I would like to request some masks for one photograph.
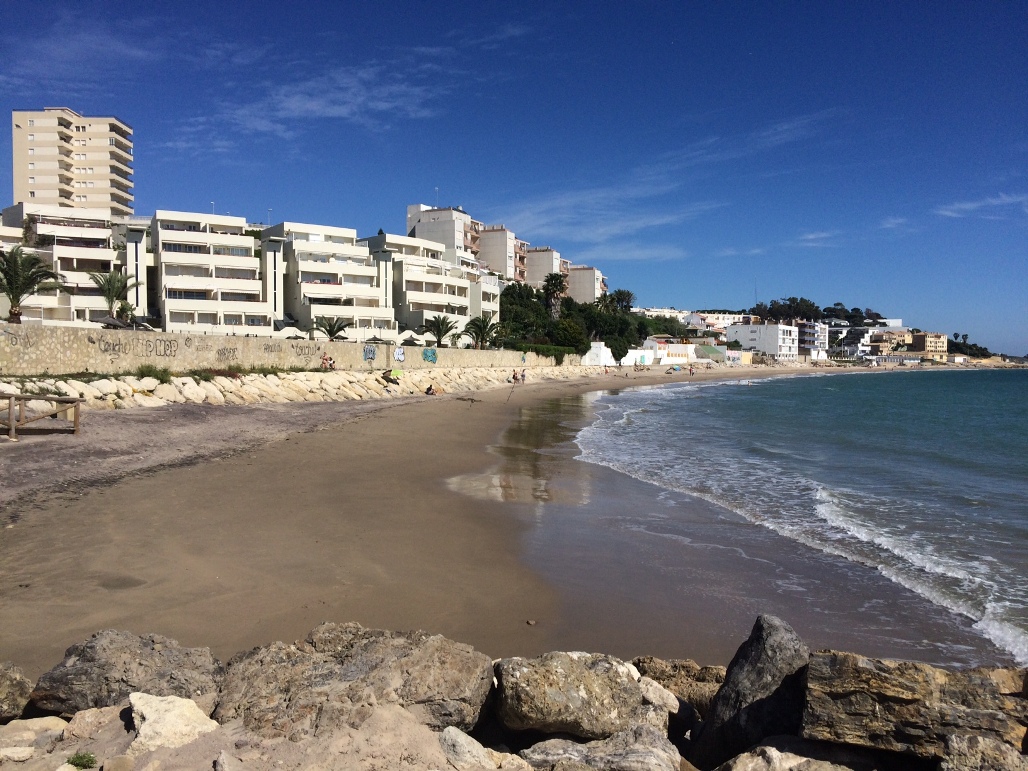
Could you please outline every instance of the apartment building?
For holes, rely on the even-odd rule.
[[[69,208],[56,205],[39,205],[31,203],[19,203],[3,210],[1,241],[5,250],[20,244],[35,253],[49,266],[62,275],[66,290],[43,292],[28,298],[22,307],[24,323],[38,322],[56,325],[87,326],[107,316],[109,311],[99,289],[89,276],[90,272],[125,271],[124,243],[113,234],[110,209]],[[130,279],[142,281],[142,292],[131,291],[128,300],[145,298],[145,269],[141,276],[130,274]]]
[[[525,257],[529,244],[519,238],[511,231],[502,225],[484,225],[480,234],[480,248],[478,259],[482,268],[498,274],[508,281],[525,283],[527,269]]]
[[[537,247],[528,247],[525,254],[526,272],[526,283],[535,288],[541,288],[545,282],[546,276],[552,273],[560,273],[567,277],[570,271],[570,261],[561,258],[560,253],[549,246],[539,246]]]
[[[131,127],[116,117],[84,116],[66,107],[48,107],[38,111],[12,111],[13,201],[53,206],[95,209],[106,208],[114,215],[131,215],[133,211],[133,144]]]
[[[822,361],[827,360],[828,339],[828,326],[820,322],[797,320],[793,322],[798,330],[798,356],[812,361]]]
[[[691,312],[686,310],[681,311],[674,308],[648,308],[634,307],[630,310],[634,314],[643,316],[649,318],[656,318],[663,317],[675,319],[685,324],[686,319],[690,316]]]
[[[277,316],[305,330],[313,327],[319,317],[344,319],[351,325],[346,337],[362,339],[372,336],[396,340],[397,325],[392,304],[392,261],[373,259],[366,242],[358,243],[354,229],[283,221],[262,231],[262,257],[267,265],[283,260],[282,310],[275,309],[275,288],[271,286],[272,304]],[[272,272],[265,270],[266,278]]]
[[[791,325],[773,323],[775,324],[730,324],[726,331],[727,341],[738,341],[744,350],[760,352],[781,361],[796,361],[798,354],[798,327]]]
[[[472,316],[472,286],[479,273],[443,258],[446,245],[420,238],[389,234],[381,234],[357,241],[367,246],[372,256],[378,261],[391,263],[393,282],[392,299],[399,331],[416,330],[424,326],[426,321],[436,315],[448,317],[457,324],[457,331],[462,331]]]
[[[912,350],[916,352],[920,352],[924,354],[924,358],[929,358],[936,361],[946,361],[948,350],[948,339],[946,335],[942,333],[917,332],[912,334]]]
[[[271,334],[274,330],[274,301],[269,290],[280,283],[273,278],[265,280],[261,257],[256,256],[256,240],[250,235],[246,235],[246,218],[202,213],[158,210],[151,220],[151,240],[155,263],[156,283],[152,290],[156,295],[154,305],[159,307],[165,331],[219,334]]]
[[[420,203],[407,206],[407,236],[443,244],[442,258],[455,264],[471,269],[479,269],[478,259],[481,247],[481,234],[484,227],[483,223],[476,221],[460,207],[433,208]]]
[[[578,265],[570,265],[568,275],[568,295],[578,303],[594,303],[606,294],[608,290],[606,280],[602,273],[596,268]]]

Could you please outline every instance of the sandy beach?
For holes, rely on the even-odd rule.
[[[725,664],[762,608],[750,587],[775,579],[768,559],[734,562],[729,574],[718,551],[698,552],[688,571],[689,596],[675,596],[643,573],[647,555],[619,553],[610,540],[592,544],[574,519],[603,511],[603,502],[626,484],[620,476],[548,450],[541,469],[537,447],[557,445],[571,435],[566,413],[557,424],[533,416],[540,406],[578,401],[583,393],[683,380],[765,377],[797,373],[792,367],[668,374],[628,372],[437,397],[240,407],[197,405],[87,413],[81,436],[47,431],[0,444],[1,489],[0,659],[13,661],[34,678],[58,662],[68,646],[103,628],[164,634],[190,646],[209,646],[221,659],[272,640],[296,640],[321,621],[356,621],[368,627],[402,630],[420,628],[471,644],[494,657],[573,649],[601,650],[625,657],[648,654]],[[846,570],[846,566],[811,562],[810,554],[769,540],[762,530],[746,548],[766,551],[798,570]],[[695,501],[696,531],[709,541],[738,537],[739,525],[709,513],[709,504]],[[868,593],[894,595],[900,613],[909,598],[884,582],[853,589],[855,606]],[[565,514],[541,528],[531,498],[543,494]],[[819,616],[801,607],[784,609],[800,630],[819,629]],[[849,620],[840,616],[835,639],[829,630],[818,643],[850,643]],[[584,483],[595,492],[586,507],[576,487]],[[949,633],[922,621],[917,634]],[[836,584],[852,583],[842,572]]]
[[[395,629],[421,628],[473,644],[493,656],[536,653],[556,647],[552,638],[555,592],[519,559],[517,540],[524,526],[502,513],[502,504],[473,499],[447,489],[447,478],[484,471],[494,460],[485,450],[526,404],[613,385],[656,383],[689,376],[649,372],[520,386],[441,398],[245,407],[182,405],[147,410],[88,413],[80,437],[48,431],[0,446],[0,504],[3,508],[0,658],[16,662],[33,678],[60,660],[65,648],[102,627],[161,633],[188,645],[209,645],[220,658],[275,639],[294,640],[322,620],[355,620],[367,626]]]

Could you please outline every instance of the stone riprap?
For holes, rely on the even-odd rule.
[[[259,367],[315,369],[325,354],[332,357],[338,370],[465,368],[469,367],[506,368],[538,367],[555,364],[552,358],[509,350],[480,350],[457,348],[427,348],[342,341],[236,336],[191,335],[172,333],[0,324],[0,381],[7,376],[55,375],[86,372],[123,374],[136,371],[141,365],[150,365],[178,372],[208,368],[224,368],[234,365],[245,369]],[[567,356],[563,364],[580,364],[580,356]]]
[[[402,370],[398,385],[384,379],[385,369],[370,372],[337,370],[286,372],[272,375],[250,374],[212,376],[209,380],[191,376],[172,377],[170,383],[162,383],[152,377],[139,378],[131,375],[101,378],[87,382],[75,379],[46,378],[27,380],[0,377],[0,393],[36,394],[40,397],[27,403],[29,411],[49,409],[48,395],[82,397],[85,409],[127,409],[162,406],[179,403],[205,403],[215,405],[359,400],[408,397],[421,394],[431,385],[436,393],[468,392],[508,386],[513,368],[440,368],[429,370]],[[598,368],[578,365],[526,368],[528,382],[574,379],[597,374]]]

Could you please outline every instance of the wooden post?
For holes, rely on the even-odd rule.
[[[13,396],[8,399],[8,415],[9,439],[16,440],[15,404],[15,399]]]
[[[79,433],[80,417],[80,402],[76,401],[74,404],[73,409],[74,429],[73,431],[74,435]]]

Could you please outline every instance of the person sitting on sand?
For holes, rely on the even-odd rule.
[[[430,384],[425,391],[425,394],[430,396],[433,395],[437,395],[437,393],[435,389],[433,384]]]
[[[324,369],[335,369],[335,364],[334,359],[329,356],[327,352],[323,354],[321,361],[321,367]]]

